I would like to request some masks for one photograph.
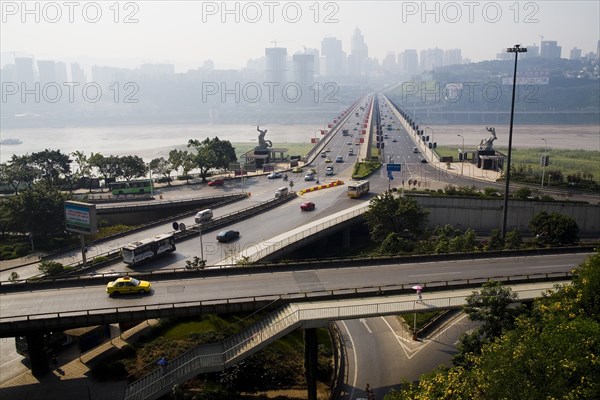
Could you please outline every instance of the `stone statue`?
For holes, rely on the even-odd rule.
[[[261,133],[258,135],[258,139],[259,143],[258,148],[264,150],[268,148],[268,147],[272,147],[272,142],[269,140],[265,140],[264,138],[267,132],[267,130],[260,130],[258,125],[257,127],[257,131]]]
[[[478,149],[481,150],[493,150],[493,143],[497,138],[494,127],[486,127],[487,131],[491,133],[493,135],[487,139],[483,139],[480,144]]]

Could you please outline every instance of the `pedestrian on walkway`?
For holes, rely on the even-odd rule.
[[[168,361],[165,355],[163,355],[157,362],[157,364],[161,367],[163,375],[164,374],[165,374],[167,369]]]
[[[418,297],[418,301],[422,302],[422,293],[421,289],[417,289],[416,292]]]

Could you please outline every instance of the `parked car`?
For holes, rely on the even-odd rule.
[[[217,241],[222,242],[228,242],[235,239],[239,238],[240,234],[239,231],[231,230],[225,230],[227,231],[222,231],[218,233],[216,237]]]
[[[281,178],[282,176],[282,174],[278,172],[271,172],[271,173],[267,175],[267,179],[274,179]]]
[[[304,202],[300,205],[301,211],[312,211],[315,209],[315,205],[313,202],[307,201],[309,202]]]
[[[344,161],[343,157],[340,155],[341,156],[337,156],[335,161],[337,162],[335,163],[340,163]]]
[[[225,181],[220,179],[216,179],[214,180],[210,180],[212,181],[208,182],[208,186],[215,187],[219,186],[223,186],[225,182],[223,182]]]
[[[114,281],[109,282],[106,287],[106,292],[110,295],[128,294],[133,293],[141,294],[150,293],[151,289],[151,283],[147,281],[141,280],[131,277],[126,276],[118,278]]]

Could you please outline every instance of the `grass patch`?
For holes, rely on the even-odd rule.
[[[425,325],[443,313],[443,311],[431,311],[433,312],[416,313],[416,330],[418,331],[422,329]],[[415,325],[415,313],[409,313],[407,314],[401,314],[399,317],[403,319],[407,323],[409,327],[413,330]]]
[[[377,161],[367,161],[365,162],[359,162],[355,163],[352,175],[352,179],[362,179],[367,177],[382,166],[381,162]]]
[[[592,175],[591,180],[600,185],[600,151],[573,150],[567,149],[548,149],[547,154],[550,159],[550,163],[545,169],[545,181],[548,182],[550,170],[557,170],[561,172],[566,181],[569,175]],[[542,146],[541,148],[529,148],[517,149],[513,148],[511,156],[512,157],[511,164],[514,168],[524,167],[529,175],[541,183],[542,168],[540,164],[544,149]],[[458,162],[458,155],[455,147],[437,146],[436,151],[440,157],[453,156],[455,161]],[[508,148],[500,148],[496,149],[504,154],[507,154]]]

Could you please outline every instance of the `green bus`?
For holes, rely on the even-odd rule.
[[[128,181],[113,182],[109,184],[110,189],[113,195],[132,194],[151,194],[153,190],[153,185],[151,179],[145,179],[143,180],[134,180],[127,182]]]

